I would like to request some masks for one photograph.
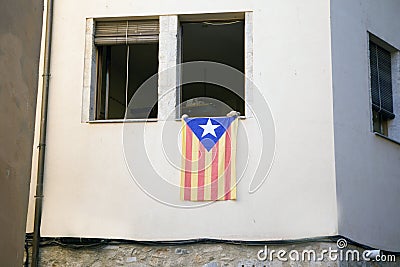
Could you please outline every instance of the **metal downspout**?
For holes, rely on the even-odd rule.
[[[38,162],[37,181],[35,197],[34,229],[33,235],[32,256],[32,266],[37,267],[39,264],[39,248],[41,235],[40,234],[42,210],[43,190],[43,183],[44,165],[45,157],[46,135],[47,118],[48,100],[50,69],[50,61],[51,51],[52,33],[53,11],[53,0],[47,0],[46,21],[45,37],[44,60],[43,78],[40,123],[40,133],[38,149]]]

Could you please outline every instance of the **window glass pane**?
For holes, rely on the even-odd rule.
[[[116,46],[111,46],[111,50],[109,68],[110,77],[109,84],[108,112],[108,119],[120,119],[124,118],[125,112],[125,97],[126,85],[125,87],[126,79],[126,63],[127,47],[124,45],[114,45]]]
[[[148,116],[151,118],[157,118],[157,104],[158,90],[157,85],[158,80],[156,76],[152,79],[152,83],[147,85],[138,93],[138,88],[147,80],[158,72],[158,43],[148,43],[144,44],[136,44],[130,45],[129,68],[129,82],[128,99],[130,100],[136,92],[134,100],[129,107],[128,114],[127,114],[129,118],[144,118]]]
[[[373,131],[375,132],[382,133],[382,124],[381,117],[377,111],[373,110]]]
[[[106,82],[105,82],[107,67],[106,69],[107,56],[109,53],[109,48],[104,46],[100,46],[102,47],[98,47],[98,67],[97,71],[98,75],[97,80],[98,91],[97,98],[97,102],[96,119],[105,119],[105,108],[106,100],[105,102],[106,88]]]

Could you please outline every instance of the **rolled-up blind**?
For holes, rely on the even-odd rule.
[[[126,21],[97,21],[95,25],[95,36],[94,40],[96,45],[110,45],[123,44],[142,43],[157,42],[159,34],[159,24],[158,20],[152,20],[138,21],[128,20]]]
[[[370,51],[371,92],[372,102],[372,108],[376,111],[380,113],[384,118],[389,119],[393,119],[395,116],[393,112],[393,99],[392,86],[391,63],[391,56],[390,52],[372,42],[369,43]]]

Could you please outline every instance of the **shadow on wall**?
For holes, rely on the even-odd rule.
[[[2,124],[0,128],[0,208],[1,212],[0,219],[0,266],[21,266],[23,262],[23,253],[25,234],[26,217],[28,201],[33,140],[38,76],[38,70],[41,34],[42,13],[43,1],[32,1],[14,0],[2,6],[0,16],[0,120]]]

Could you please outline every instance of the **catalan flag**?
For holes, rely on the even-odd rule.
[[[236,200],[236,139],[238,123],[238,116],[230,117],[210,117],[192,118],[186,117],[182,118],[182,147],[181,198],[182,200],[193,201]]]

